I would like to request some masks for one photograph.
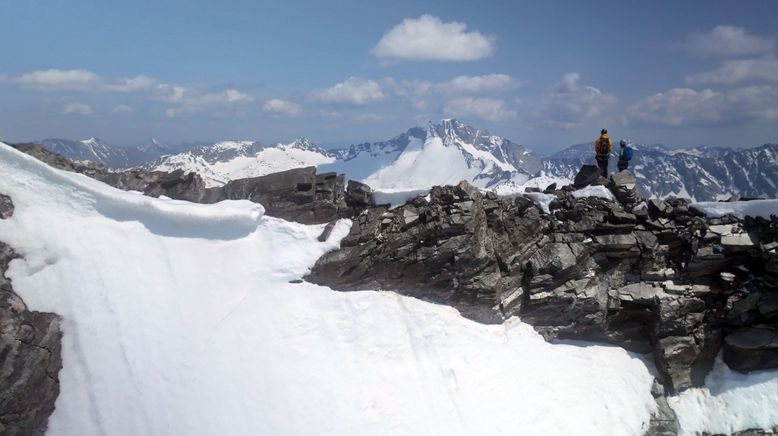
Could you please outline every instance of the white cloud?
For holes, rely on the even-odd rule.
[[[778,59],[771,57],[766,58],[742,60],[729,60],[724,62],[720,67],[715,70],[692,75],[686,77],[686,82],[692,85],[725,84],[764,82],[778,82]]]
[[[720,25],[705,33],[692,33],[682,45],[690,53],[701,56],[730,57],[745,56],[763,54],[769,52],[773,49],[774,45],[773,40],[750,34],[744,28],[728,25]]]
[[[111,83],[106,83],[104,86],[105,90],[115,92],[137,92],[151,90],[158,84],[158,80],[143,75],[139,75],[133,78],[127,78],[119,79]]]
[[[131,113],[135,111],[135,109],[131,106],[123,104],[114,107],[112,111],[115,113]]]
[[[650,96],[631,106],[628,114],[634,119],[648,123],[670,126],[735,124],[746,121],[778,119],[778,88],[767,85],[749,86],[721,92],[705,89],[699,91],[688,88],[676,88]]]
[[[62,113],[65,114],[69,114],[88,115],[92,114],[92,110],[91,106],[81,103],[69,103],[64,106]]]
[[[478,76],[457,76],[449,81],[438,84],[437,87],[442,90],[450,92],[471,93],[476,93],[489,92],[515,88],[523,85],[523,82],[506,74],[490,74]]]
[[[418,80],[407,80],[397,81],[391,78],[387,78],[382,81],[388,89],[395,94],[408,100],[415,109],[422,109],[427,108],[431,100],[435,100],[438,96],[449,97],[495,93],[501,93],[524,86],[524,81],[506,74],[487,74],[478,76],[458,76],[444,82],[434,82]]]
[[[46,91],[68,91],[122,93],[140,93],[148,98],[165,102],[173,106],[166,110],[166,116],[174,116],[179,114],[196,112],[213,107],[224,107],[236,104],[251,102],[255,99],[251,96],[232,87],[220,92],[205,92],[199,89],[173,84],[162,83],[156,79],[143,75],[139,75],[129,78],[106,78],[90,71],[78,69],[68,70],[50,69],[48,70],[38,70],[15,77],[0,76],[0,82],[15,84],[24,87]],[[72,113],[81,113],[75,108]],[[127,112],[126,108],[118,110]]]
[[[138,92],[152,89],[157,83],[155,79],[142,75],[130,78],[106,79],[93,72],[79,69],[67,70],[49,69],[47,70],[37,70],[15,77],[5,77],[3,81],[34,89],[49,91],[72,91],[95,92]]]
[[[50,69],[48,70],[39,70],[24,74],[15,78],[11,78],[10,81],[26,87],[48,90],[78,90],[87,91],[96,90],[102,85],[102,80],[99,75],[89,71],[83,70],[68,70]]]
[[[263,111],[270,113],[289,116],[296,116],[302,113],[302,108],[300,105],[293,102],[279,99],[271,99],[264,103],[263,107]]]
[[[468,32],[466,23],[455,22],[443,23],[440,18],[430,15],[423,15],[416,19],[408,18],[384,34],[372,51],[376,57],[389,60],[426,60],[449,61],[471,61],[490,56],[494,53],[494,37],[485,36],[476,30]]]
[[[449,101],[444,108],[444,112],[448,115],[458,117],[466,117],[470,116],[490,121],[502,121],[510,119],[514,119],[518,116],[515,111],[509,109],[504,101],[500,99],[484,98],[463,97]]]
[[[537,114],[549,124],[565,128],[572,128],[580,126],[586,119],[601,118],[606,110],[617,102],[617,98],[613,95],[604,93],[595,87],[579,84],[581,74],[574,72],[563,75],[561,80],[547,90],[541,100]]]
[[[345,81],[328,88],[314,92],[314,99],[326,103],[358,106],[364,105],[371,102],[380,101],[385,98],[380,85],[376,81],[354,77],[350,77]]]
[[[173,105],[173,107],[167,109],[165,113],[167,117],[172,117],[187,113],[191,113],[200,112],[209,108],[230,106],[235,104],[248,103],[254,100],[252,96],[232,88],[220,92],[204,93],[197,89],[174,85],[159,84],[156,89],[156,98]]]

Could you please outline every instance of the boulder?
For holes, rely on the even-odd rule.
[[[638,199],[638,193],[634,176],[628,170],[624,170],[614,174],[610,178],[609,188],[616,198],[621,204],[630,205],[637,203]]]
[[[374,202],[373,191],[371,187],[363,183],[349,179],[346,189],[346,204],[350,206],[350,207],[363,208],[374,206]]]
[[[668,217],[670,212],[672,208],[668,203],[661,199],[656,198],[652,198],[647,201],[648,212],[651,219],[656,220],[660,218],[664,218]]]
[[[723,358],[726,364],[731,368],[741,372],[747,372],[759,370],[778,368],[778,328],[765,326],[740,329],[725,337],[723,347]]]
[[[698,350],[693,338],[684,336],[671,336],[659,340],[656,345],[656,359],[657,369],[667,382],[673,392],[678,392],[687,388],[692,387],[692,367],[698,355]]]
[[[592,165],[583,165],[579,171],[574,178],[573,187],[579,189],[593,184],[599,180],[600,176],[600,170],[598,166]]]

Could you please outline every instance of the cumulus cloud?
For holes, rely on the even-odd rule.
[[[281,115],[290,116],[296,116],[302,113],[302,108],[300,105],[293,102],[279,99],[271,99],[264,103],[263,108],[262,108],[264,112]]]
[[[63,114],[69,114],[88,115],[92,114],[92,109],[89,105],[81,103],[70,103],[65,105],[62,111]]]
[[[198,89],[175,85],[159,84],[155,89],[154,94],[154,98],[165,102],[172,106],[165,111],[166,117],[173,117],[183,114],[200,112],[212,108],[222,108],[237,104],[252,102],[255,99],[251,96],[238,90],[230,88],[220,92],[204,92]]]
[[[154,79],[141,75],[131,78],[108,79],[90,71],[78,69],[68,70],[48,69],[46,70],[37,70],[14,77],[5,77],[3,81],[34,89],[49,91],[73,91],[96,92],[134,92],[152,89],[158,82]]]
[[[489,74],[478,76],[457,76],[449,81],[438,84],[437,87],[443,90],[452,92],[473,93],[490,92],[514,88],[523,85],[523,82],[506,74]]]
[[[728,84],[744,83],[767,82],[778,82],[778,59],[771,57],[765,58],[741,60],[730,60],[726,61],[718,68],[712,71],[705,72],[692,75],[686,77],[686,82],[691,85]]]
[[[10,81],[28,87],[43,89],[82,90],[95,90],[101,85],[102,79],[96,74],[92,72],[84,70],[66,70],[51,69],[47,70],[39,70],[24,74],[15,78],[11,78]]]
[[[728,25],[719,25],[708,32],[691,34],[682,45],[685,49],[691,53],[699,56],[730,57],[756,55],[767,53],[773,49],[774,45],[773,40],[750,34],[744,28]]]
[[[326,103],[343,105],[360,106],[369,103],[384,100],[384,95],[380,85],[374,81],[351,76],[345,81],[326,89],[315,91],[313,95],[314,99]]]
[[[430,15],[423,15],[417,19],[407,18],[384,34],[372,51],[373,55],[379,58],[389,60],[424,60],[447,61],[472,61],[491,56],[494,51],[494,37],[482,35],[479,31],[468,31],[465,23],[456,22],[444,23],[440,18]]]
[[[176,86],[169,89],[170,94],[166,98],[168,102],[176,105],[166,110],[166,116],[173,117],[181,114],[199,112],[212,107],[225,107],[237,103],[246,103],[255,100],[251,96],[235,89],[228,89],[222,92],[208,93],[202,93],[199,90]]]
[[[183,113],[201,111],[210,107],[221,107],[253,101],[253,97],[232,87],[220,92],[206,92],[199,89],[173,84],[163,83],[156,79],[143,75],[127,78],[107,78],[90,71],[79,69],[67,70],[50,69],[33,71],[16,77],[0,76],[0,82],[13,84],[28,88],[44,91],[68,91],[118,93],[140,93],[151,99],[165,102],[173,106],[165,110],[168,117]],[[115,112],[127,112],[128,110],[120,105]],[[77,109],[73,109],[72,113],[82,113]]]
[[[704,125],[718,125],[724,123],[734,123],[739,121],[770,120],[778,119],[778,88],[768,85],[743,87],[720,92],[709,89],[697,90],[686,88],[676,88],[650,96],[631,106],[628,112],[632,118],[643,122],[668,126]]]
[[[565,128],[574,128],[579,126],[587,119],[595,118],[603,116],[604,112],[617,102],[617,98],[613,95],[605,93],[595,87],[578,84],[581,77],[579,73],[571,72],[563,76],[561,80],[548,89],[542,97],[537,114],[549,124]]]
[[[455,77],[447,81],[437,82],[418,80],[407,80],[397,81],[391,78],[384,79],[383,83],[390,91],[400,97],[408,100],[412,106],[418,109],[423,109],[427,107],[430,100],[434,100],[438,97],[447,97],[469,95],[478,95],[503,92],[518,88],[524,85],[523,81],[506,74],[488,74],[477,76],[470,76],[464,75]]]
[[[131,106],[123,104],[114,107],[112,111],[115,113],[131,113],[135,111],[135,109]]]
[[[504,121],[510,119],[515,119],[517,116],[516,112],[510,109],[502,99],[484,98],[463,97],[449,101],[444,108],[444,112],[448,115],[458,117],[474,117],[490,121]]]

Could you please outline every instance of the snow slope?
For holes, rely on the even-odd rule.
[[[415,138],[398,157],[393,163],[379,170],[365,179],[363,182],[376,189],[418,189],[429,188],[435,185],[455,185],[464,180],[472,181],[480,172],[481,168],[469,167],[459,149],[452,147],[447,147],[439,137],[430,137],[423,142]]]
[[[734,215],[742,219],[746,216],[770,218],[773,215],[778,215],[778,199],[765,200],[737,201],[729,202],[705,202],[693,203],[691,207],[700,211],[709,216],[716,217],[720,217],[729,214]]]
[[[431,124],[428,128],[425,136],[418,135],[410,137],[410,142],[394,160],[363,179],[365,183],[376,189],[428,189],[436,185],[454,185],[465,179],[476,187],[493,188],[505,183],[524,183],[540,166],[539,162],[530,151],[501,137],[491,135],[486,131],[473,128],[453,119],[444,119],[438,124]]]
[[[136,193],[119,191],[80,175],[58,171],[0,143],[0,192],[10,195],[17,207],[12,218],[0,221],[0,237],[25,257],[12,261],[8,273],[16,290],[32,310],[54,311],[63,317],[63,368],[60,374],[61,392],[49,424],[48,435],[154,434],[159,435],[442,434],[638,435],[645,431],[654,404],[650,392],[652,377],[642,361],[618,347],[547,344],[532,328],[513,318],[502,325],[481,325],[462,318],[455,310],[390,293],[364,292],[341,293],[307,283],[289,283],[303,276],[322,253],[335,248],[350,226],[342,220],[326,243],[316,241],[324,226],[305,226],[263,216],[261,206],[244,201],[202,205],[143,197]]]
[[[730,434],[740,431],[757,428],[772,428],[778,421],[778,370],[760,371],[745,375],[729,369],[719,356],[712,371],[706,376],[705,387],[688,389],[677,396],[668,399],[668,403],[678,416],[680,429],[679,436],[693,436],[705,432],[719,434]]]

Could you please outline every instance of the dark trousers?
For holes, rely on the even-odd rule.
[[[619,159],[618,163],[617,164],[618,170],[621,171],[628,169],[629,163],[629,161],[623,159]]]
[[[600,167],[602,177],[608,178],[608,174],[609,156],[602,157],[598,156],[597,157],[597,162],[599,169]]]

